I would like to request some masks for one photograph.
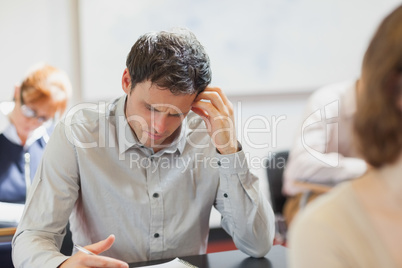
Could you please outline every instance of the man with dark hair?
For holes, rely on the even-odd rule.
[[[211,80],[211,72],[208,56],[191,31],[181,30],[177,32],[164,32],[145,34],[135,43],[128,56],[122,79],[124,96],[108,104],[75,112],[57,126],[50,140],[27,202],[27,208],[13,240],[13,260],[16,267],[127,267],[126,263],[205,253],[208,239],[210,210],[214,205],[222,215],[222,226],[232,236],[237,248],[254,257],[264,256],[272,246],[274,230],[274,217],[271,207],[260,191],[257,178],[251,174],[245,160],[245,155],[236,139],[232,104],[219,88],[207,87]],[[58,253],[68,219],[70,223],[74,243],[85,246],[93,255],[76,252],[71,258]]]

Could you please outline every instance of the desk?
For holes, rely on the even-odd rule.
[[[201,255],[197,255],[184,257],[179,257],[182,259],[200,268],[286,268],[287,266],[286,258],[287,250],[285,247],[276,244],[264,258],[252,258],[247,255],[239,250],[220,252]],[[129,265],[130,268],[158,264],[172,260],[172,257],[171,259],[152,261],[133,263]]]
[[[12,239],[16,231],[16,227],[8,227],[6,228],[0,228],[0,242],[10,242]]]
[[[313,192],[321,194],[326,193],[332,189],[334,185],[323,184],[306,182],[302,181],[295,181],[294,180],[293,185],[304,190]]]

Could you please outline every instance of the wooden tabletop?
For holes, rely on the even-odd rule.
[[[293,185],[297,187],[305,190],[310,191],[317,193],[325,193],[329,191],[334,187],[332,186],[327,185],[323,184],[313,183],[307,182],[295,181],[294,180]]]
[[[16,227],[8,227],[6,228],[0,228],[0,236],[12,236],[14,235],[16,231]]]

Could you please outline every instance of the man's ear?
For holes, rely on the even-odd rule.
[[[122,80],[122,87],[124,91],[127,95],[130,93],[131,89],[131,77],[127,68],[126,67],[123,73]]]

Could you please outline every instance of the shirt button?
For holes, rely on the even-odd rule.
[[[218,166],[221,166],[221,162],[219,161],[217,162]]]
[[[155,233],[154,236],[154,238],[158,238],[160,236],[159,233]]]
[[[159,194],[158,193],[154,193],[153,196],[154,198],[158,198],[159,196]]]
[[[228,197],[228,194],[226,193],[225,192],[223,196],[226,198]]]

